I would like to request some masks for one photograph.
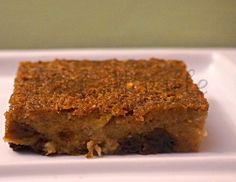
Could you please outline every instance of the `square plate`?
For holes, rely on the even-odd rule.
[[[12,151],[2,139],[0,141],[0,177],[6,181],[22,180],[26,181],[57,180],[55,181],[74,180],[79,179],[83,181],[119,181],[123,180],[150,181],[162,180],[169,181],[173,180],[178,181],[188,180],[189,181],[209,180],[220,181],[236,181],[236,142],[234,141],[236,137],[236,116],[235,112],[236,104],[236,49],[82,49],[78,50],[48,50],[16,51],[0,51],[0,84],[1,88],[0,95],[0,136],[2,138],[4,134],[4,122],[5,124],[4,112],[8,110],[8,101],[12,92],[14,79],[16,71],[19,61],[26,60],[36,61],[39,60],[52,60],[56,58],[79,59],[93,59],[100,60],[110,58],[126,59],[130,58],[134,59],[154,57],[168,59],[180,59],[185,61],[192,76],[194,81],[205,94],[209,102],[210,106],[206,127],[208,131],[208,136],[204,141],[201,149],[199,153],[182,154],[168,154],[148,155],[106,156],[102,158],[96,158],[92,160],[88,160],[81,156],[65,156],[47,157],[34,154],[20,154]]]

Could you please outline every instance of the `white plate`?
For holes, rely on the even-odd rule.
[[[8,101],[13,87],[13,83],[18,62],[22,60],[50,60],[56,58],[79,59],[85,58],[90,59],[96,59],[117,58],[121,59],[132,58],[146,58],[155,57],[169,59],[182,59],[186,62],[195,82],[198,83],[202,90],[206,95],[210,104],[209,116],[206,125],[209,135],[203,143],[200,153],[184,154],[168,154],[141,156],[137,155],[119,156],[108,156],[87,161],[84,157],[72,156],[47,157],[34,154],[20,154],[12,151],[2,139],[0,141],[0,177],[1,181],[46,181],[55,180],[60,181],[69,180],[76,181],[79,179],[83,181],[122,181],[134,180],[139,181],[155,181],[158,179],[168,181],[197,181],[201,180],[212,181],[236,181],[236,116],[235,112],[236,104],[236,49],[128,49],[124,50],[120,49],[101,50],[95,49],[89,50],[67,50],[35,51],[0,51],[0,101],[1,105],[0,110],[0,127],[1,139],[4,134],[4,113],[8,108]]]

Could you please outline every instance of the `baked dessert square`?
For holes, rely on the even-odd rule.
[[[47,155],[56,154],[64,154],[75,155],[86,154],[88,158],[96,155],[100,156],[104,154],[148,154],[178,152],[197,152],[206,133],[204,127],[208,111],[208,103],[203,94],[192,80],[183,62],[175,60],[164,60],[152,58],[148,60],[125,60],[121,61],[116,59],[100,61],[82,60],[59,60],[44,62],[21,62],[16,76],[13,93],[9,101],[10,105],[9,110],[6,114],[6,124],[4,140],[15,150],[30,150]]]

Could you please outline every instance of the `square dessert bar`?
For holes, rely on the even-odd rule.
[[[116,60],[93,61],[83,60],[58,60],[46,62],[22,62],[19,67],[14,86],[14,91],[10,99],[10,107],[6,115],[5,141],[15,150],[32,150],[46,155],[55,154],[68,154],[72,155],[85,154],[89,157],[105,154],[146,154],[180,152],[197,152],[201,142],[206,134],[204,126],[208,111],[208,103],[203,94],[193,82],[182,61],[153,59],[146,60],[126,60],[122,61]]]

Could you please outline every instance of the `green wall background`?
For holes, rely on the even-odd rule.
[[[236,47],[236,0],[0,0],[0,49],[32,49],[37,48],[41,49],[52,48],[118,47],[220,47]]]

